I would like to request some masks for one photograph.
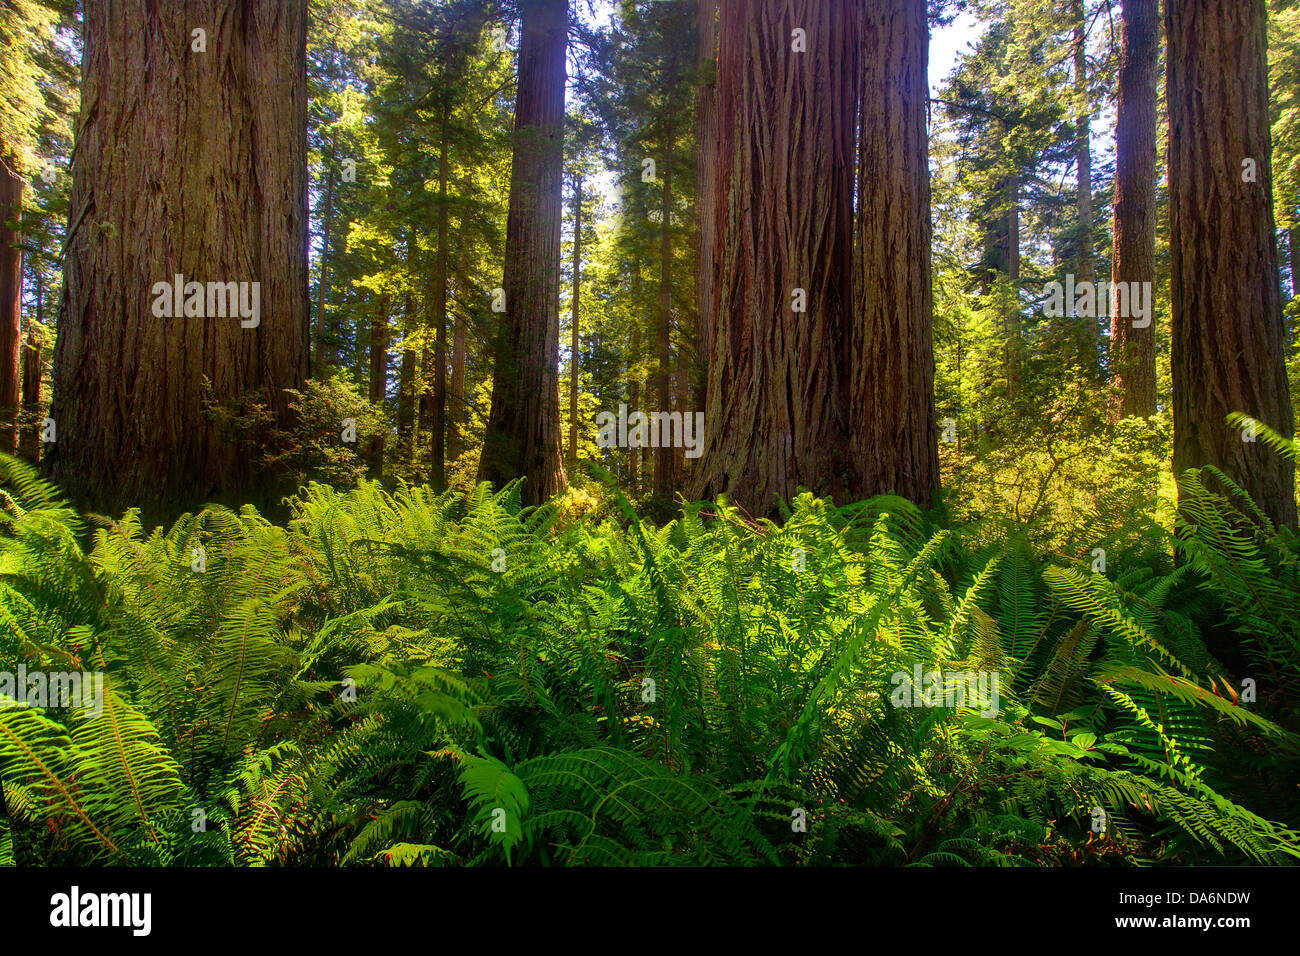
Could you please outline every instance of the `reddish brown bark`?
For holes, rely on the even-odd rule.
[[[862,20],[859,172],[854,283],[855,305],[850,374],[851,450],[861,476],[860,497],[893,492],[927,508],[939,489],[932,330],[930,183],[928,160],[928,32],[925,0],[876,0],[868,5]]]
[[[1267,66],[1267,10],[1264,0],[1183,0],[1166,5],[1165,21],[1168,46],[1169,166],[1172,247],[1174,470],[1180,477],[1184,470],[1213,464],[1244,489],[1273,521],[1293,527],[1297,524],[1293,464],[1261,441],[1247,442],[1224,418],[1238,411],[1291,438],[1295,429],[1284,361],[1284,336],[1274,227]],[[1248,159],[1253,161],[1255,176],[1250,179]]]
[[[71,216],[60,326],[54,361],[56,444],[46,449],[50,473],[76,501],[100,511],[117,512],[141,504],[147,521],[209,501],[275,503],[282,492],[270,475],[256,472],[254,448],[234,442],[203,409],[204,379],[211,381],[213,399],[220,404],[260,399],[284,428],[293,423],[285,389],[302,387],[308,370],[309,305],[307,243],[305,0],[203,0],[182,5],[125,0],[114,4],[86,3],[80,115],[72,175]],[[240,317],[155,317],[153,286],[179,274],[190,282],[260,282],[260,324],[243,328]],[[192,29],[206,29],[206,51],[193,50]]]
[[[478,475],[498,487],[517,477],[524,477],[520,498],[526,506],[541,504],[562,489],[566,482],[561,441],[558,386],[558,320],[561,249],[562,180],[562,134],[564,113],[568,11],[568,0],[521,0],[522,32],[519,60],[513,159],[507,228],[504,283],[506,309],[496,340],[492,403]]]
[[[1159,49],[1159,0],[1124,0],[1122,14],[1122,62],[1119,75],[1116,141],[1113,283],[1154,283],[1157,218],[1156,183],[1157,68]],[[1148,417],[1156,412],[1155,319],[1145,328],[1134,327],[1134,318],[1114,315],[1111,322],[1111,360],[1114,383],[1121,392],[1119,415]]]
[[[716,88],[716,33],[718,0],[699,0],[697,54],[699,77],[696,98],[696,198],[695,202],[696,254],[695,276],[696,300],[695,358],[692,373],[692,402],[685,410],[703,410],[707,396],[707,371],[714,320],[714,263],[717,124]]]
[[[20,404],[20,329],[22,274],[22,257],[17,229],[21,219],[21,202],[23,181],[11,167],[14,159],[10,157],[0,157],[9,161],[0,161],[0,453],[14,454],[18,447]]]
[[[716,162],[714,327],[711,340],[704,445],[695,491],[697,498],[726,493],[754,514],[778,514],[778,502],[792,498],[800,487],[844,499],[857,484],[849,454],[846,371],[847,330],[852,312],[854,149],[857,24],[853,0],[721,0],[717,84],[719,129]],[[804,30],[808,52],[792,51],[792,30]],[[803,290],[806,311],[793,311],[798,289]]]

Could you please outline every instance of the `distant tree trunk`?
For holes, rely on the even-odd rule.
[[[576,470],[577,464],[578,403],[580,379],[579,370],[580,335],[580,311],[583,178],[579,171],[576,176],[574,207],[574,233],[572,271],[573,279],[570,355],[569,434],[569,470]]]
[[[628,375],[629,414],[640,409],[641,385],[638,368],[641,356],[641,332],[639,322],[634,318],[629,350]],[[631,488],[635,493],[640,487],[640,458],[645,452],[628,444],[627,457]],[[640,289],[639,267],[636,269],[633,287]],[[640,301],[639,295],[634,297],[634,301]]]
[[[1169,165],[1172,246],[1174,470],[1179,477],[1185,469],[1214,465],[1243,488],[1275,523],[1296,527],[1294,464],[1260,441],[1245,442],[1242,433],[1224,423],[1226,414],[1239,411],[1290,438],[1295,430],[1283,352],[1284,334],[1276,263],[1267,69],[1267,9],[1264,0],[1185,0],[1166,5],[1165,22],[1168,41]]]
[[[1020,267],[1020,236],[1019,221],[1020,183],[1018,174],[1013,172],[1003,183],[1006,207],[1003,247],[1007,283],[1009,287],[1001,307],[1004,325],[1004,360],[1008,399],[1014,399],[1019,395],[1021,382],[1021,313],[1019,299]]]
[[[336,174],[334,157],[331,155],[324,160],[328,168],[324,200],[324,212],[321,225],[322,233],[322,245],[319,265],[315,360],[312,369],[313,375],[320,376],[325,368],[337,361],[337,357],[331,354],[332,350],[326,344],[326,323],[325,318],[331,229],[334,212],[335,180]]]
[[[19,455],[29,462],[38,463],[40,456],[40,437],[39,417],[42,371],[40,333],[43,329],[43,306],[44,298],[43,279],[40,268],[32,270],[35,281],[35,316],[28,318],[26,340],[23,351],[22,368],[22,391],[23,417],[27,425],[21,430],[19,442]]]
[[[672,157],[674,133],[670,125],[667,135],[668,146],[663,163],[663,211],[660,226],[660,270],[658,296],[656,397],[657,411],[666,413],[672,410],[671,387],[671,340],[672,246],[670,229],[673,194]],[[674,450],[666,435],[661,433],[666,429],[660,429],[654,467],[653,488],[656,495],[671,499],[673,492],[673,470]],[[674,69],[669,69],[669,75],[673,75]]]
[[[1118,83],[1113,274],[1113,283],[1150,283],[1154,290],[1157,219],[1156,181],[1157,71],[1159,48],[1159,0],[1123,0],[1123,51]],[[1134,328],[1132,317],[1111,316],[1111,360],[1115,385],[1121,390],[1119,416],[1150,416],[1156,413],[1157,397],[1154,315],[1146,328]]]
[[[293,424],[286,389],[301,389],[308,371],[310,308],[307,259],[306,76],[307,0],[209,0],[200,24],[189,5],[125,0],[85,4],[81,97],[60,327],[54,362],[56,443],[46,450],[49,473],[76,502],[113,515],[139,504],[148,522],[215,500],[234,505],[250,500],[273,508],[284,490],[256,467],[255,435],[237,443],[204,410],[205,378],[216,404],[264,400],[283,429]],[[184,283],[250,283],[259,283],[257,325],[243,326],[243,316],[204,317],[217,295],[184,297],[190,315],[158,317],[172,294],[154,292],[155,282],[169,287],[178,274]],[[192,29],[207,29],[205,52],[193,49]]]
[[[932,324],[930,186],[928,159],[928,31],[925,0],[874,0],[863,15],[861,51],[860,133],[854,288],[855,302],[850,371],[851,453],[861,473],[860,497],[892,492],[928,508],[939,489]]]
[[[453,341],[452,370],[448,423],[448,457],[453,461],[457,461],[463,452],[462,428],[466,421],[465,378],[467,339],[467,319],[463,316],[455,321]]]
[[[1074,81],[1078,112],[1075,133],[1077,215],[1079,226],[1079,242],[1076,269],[1076,281],[1093,283],[1096,279],[1094,259],[1090,132],[1091,106],[1087,67],[1087,21],[1084,0],[1073,0]],[[1096,317],[1081,316],[1076,318],[1080,361],[1085,372],[1095,377],[1098,373],[1099,325]]]
[[[712,497],[724,492],[751,513],[772,515],[802,487],[843,500],[857,485],[851,458],[846,388],[848,329],[852,314],[853,230],[857,46],[855,0],[721,0],[717,80],[719,128],[715,198],[717,324],[711,336],[704,451],[696,477],[695,497]],[[799,37],[806,41],[807,53],[792,50]]]
[[[387,354],[389,297],[386,293],[380,298],[376,314],[372,317],[370,328],[369,387],[368,400],[373,405],[381,408],[386,398],[387,382]],[[382,475],[383,451],[386,437],[381,433],[372,437],[369,454],[370,465],[369,469],[370,477],[378,480]]]
[[[0,453],[14,454],[18,447],[20,408],[21,404],[19,364],[22,274],[22,255],[16,228],[21,218],[21,201],[23,181],[11,168],[16,162],[11,154],[0,163]]]
[[[437,229],[437,244],[434,296],[435,341],[433,363],[432,413],[430,423],[432,452],[431,457],[431,483],[435,491],[442,492],[446,487],[445,448],[446,388],[447,272],[447,237],[448,225],[447,192],[448,140],[447,126],[449,119],[448,107],[444,104],[439,164],[439,195]]]
[[[714,278],[715,210],[717,126],[716,82],[716,27],[718,0],[699,0],[697,50],[699,77],[696,98],[696,197],[695,201],[696,255],[695,271],[696,295],[695,366],[692,373],[692,402],[683,406],[684,410],[703,410],[707,397],[707,371],[714,320]]]
[[[566,482],[561,441],[558,387],[558,309],[560,281],[562,192],[562,151],[569,0],[521,0],[522,34],[519,57],[514,146],[507,227],[504,286],[506,301],[505,321],[500,323],[496,344],[492,401],[478,477],[499,487],[520,476],[525,478],[520,497],[525,506],[539,505],[561,490]]]
[[[414,313],[412,296],[409,292],[404,296],[403,311],[401,358],[399,365],[397,424],[398,451],[408,462],[412,457],[413,432],[415,428],[417,375],[417,353],[410,343],[414,322]]]
[[[1289,244],[1292,297],[1300,296],[1300,226],[1292,226],[1289,232]]]

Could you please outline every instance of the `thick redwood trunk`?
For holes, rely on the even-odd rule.
[[[1262,441],[1245,442],[1240,431],[1224,422],[1230,412],[1240,412],[1291,438],[1295,427],[1284,362],[1284,333],[1276,265],[1267,71],[1267,9],[1264,0],[1184,0],[1166,5],[1165,23],[1168,42],[1169,162],[1172,249],[1174,464],[1176,476],[1188,468],[1215,465],[1250,494],[1270,519],[1292,527],[1296,525],[1294,465]]]
[[[1123,57],[1119,77],[1116,146],[1113,283],[1151,283],[1154,295],[1157,212],[1156,188],[1157,68],[1159,48],[1159,0],[1123,0]],[[1119,416],[1150,416],[1156,412],[1157,396],[1154,315],[1145,328],[1134,327],[1134,317],[1111,316],[1111,361],[1115,385],[1121,390]]]
[[[478,477],[499,487],[516,477],[525,477],[520,496],[525,505],[539,505],[561,490],[566,482],[561,443],[558,386],[558,306],[560,285],[563,135],[568,15],[568,0],[521,0],[522,30],[504,275],[506,310],[497,335],[492,401]]]
[[[0,159],[0,182],[0,453],[14,454],[18,447],[21,396],[20,391],[20,336],[22,259],[18,233],[11,225],[17,226],[21,218],[21,201],[23,180],[10,168],[15,160],[9,155]]]
[[[253,448],[233,442],[203,410],[205,378],[217,404],[263,400],[283,427],[292,424],[285,389],[302,388],[308,369],[309,296],[307,266],[306,77],[306,0],[207,0],[182,5],[125,0],[85,5],[81,114],[72,172],[71,221],[54,376],[57,443],[46,449],[51,474],[77,502],[112,514],[140,504],[148,521],[211,501],[275,503],[281,496],[270,475],[255,473]],[[210,316],[225,304],[208,283],[247,283],[249,305],[258,282],[257,315]],[[186,296],[188,314],[165,316],[168,294],[158,295],[154,284],[171,284],[176,276],[206,286],[209,295]],[[192,29],[207,29],[205,52],[192,49]]]
[[[712,329],[704,447],[694,494],[707,498],[724,492],[753,514],[778,514],[778,502],[792,498],[800,487],[843,500],[858,485],[850,457],[846,390],[847,332],[852,313],[852,273],[857,3],[852,0],[721,0],[717,80],[719,129],[715,205],[716,326]],[[807,52],[792,51],[792,30],[805,30]]]
[[[692,401],[683,410],[703,410],[707,396],[707,371],[715,313],[714,290],[715,264],[714,260],[717,123],[716,87],[716,33],[718,0],[699,0],[697,50],[699,76],[696,98],[696,198],[695,202],[696,256],[695,272],[696,300],[695,356],[691,382]]]
[[[854,286],[855,312],[849,374],[852,453],[861,477],[860,496],[893,492],[928,508],[939,488],[932,327],[930,185],[928,161],[928,32],[925,0],[875,0],[863,15],[861,58],[862,84]]]

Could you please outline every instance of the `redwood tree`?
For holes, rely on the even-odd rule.
[[[78,121],[61,321],[54,361],[56,443],[46,460],[53,478],[82,503],[107,513],[142,504],[146,519],[158,519],[214,499],[234,503],[275,493],[252,464],[253,456],[204,412],[205,379],[216,403],[262,401],[280,424],[289,424],[286,389],[303,385],[308,361],[307,199],[305,41],[307,0],[208,0],[180,5],[126,0],[85,5],[81,116]],[[180,274],[185,282],[260,282],[260,325],[244,328],[240,317],[154,316],[154,285]]]
[[[1122,0],[1122,60],[1119,74],[1116,140],[1113,283],[1151,283],[1154,290],[1157,217],[1156,184],[1157,68],[1159,48],[1159,0]],[[1155,317],[1146,328],[1134,327],[1132,318],[1115,316],[1111,324],[1111,361],[1114,384],[1121,390],[1119,416],[1151,416],[1156,410]]]
[[[932,324],[930,184],[928,161],[928,31],[925,0],[878,0],[867,5],[862,19],[860,136],[854,285],[855,305],[850,374],[851,450],[861,474],[860,497],[893,492],[928,508],[939,487]]]
[[[0,453],[14,454],[18,447],[20,404],[20,328],[22,269],[20,241],[16,228],[21,218],[21,203],[23,180],[11,166],[15,161],[13,156],[0,156]]]
[[[1238,411],[1290,438],[1294,424],[1284,361],[1284,331],[1276,266],[1267,70],[1267,11],[1265,0],[1184,0],[1166,4],[1165,23],[1168,46],[1167,91],[1170,118],[1169,163],[1172,250],[1174,465],[1176,475],[1188,468],[1214,465],[1250,494],[1271,520],[1295,527],[1294,465],[1262,442],[1243,442],[1243,434],[1225,422],[1227,414]]]
[[[505,310],[497,331],[492,399],[478,477],[499,486],[517,477],[525,477],[521,493],[525,505],[538,505],[559,491],[566,483],[559,416],[558,357],[562,190],[562,138],[565,98],[568,0],[520,0],[522,24],[504,276]]]
[[[856,486],[848,450],[850,442],[846,388],[847,332],[852,310],[856,9],[855,0],[720,0],[717,78],[717,120],[713,313],[708,374],[704,453],[697,472],[696,497],[729,493],[736,503],[756,514],[773,514],[802,487],[843,500]]]

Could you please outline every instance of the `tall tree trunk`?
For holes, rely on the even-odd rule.
[[[576,176],[574,204],[574,232],[572,270],[572,314],[571,327],[569,417],[570,421],[568,458],[570,470],[576,470],[577,459],[578,405],[580,380],[579,367],[580,337],[580,311],[583,178],[579,171]]]
[[[639,373],[639,366],[641,355],[641,333],[639,321],[634,317],[632,321],[632,332],[629,350],[628,375],[629,413],[640,410],[641,398],[641,383]],[[627,451],[627,458],[631,488],[634,493],[640,489],[640,459],[646,452],[629,444]],[[639,289],[640,285],[639,263],[634,268],[634,289]],[[636,295],[633,301],[640,301],[640,296]]]
[[[1300,296],[1300,226],[1292,226],[1289,231],[1289,249],[1291,273],[1291,288],[1293,297]]]
[[[380,297],[376,313],[371,320],[369,342],[369,388],[368,397],[371,405],[382,406],[386,398],[387,382],[387,356],[389,294]],[[382,476],[383,452],[386,437],[381,433],[371,437],[369,452],[369,473],[371,478],[378,479]]]
[[[1149,283],[1154,290],[1157,219],[1156,183],[1157,81],[1156,75],[1159,50],[1159,0],[1124,0],[1122,14],[1123,50],[1118,85],[1114,230],[1113,283]],[[1157,395],[1154,316],[1146,328],[1134,328],[1134,318],[1111,315],[1111,361],[1115,384],[1121,391],[1119,415],[1147,417],[1156,413]]]
[[[562,192],[562,154],[568,15],[568,0],[521,0],[522,34],[519,57],[514,146],[507,227],[504,286],[507,307],[496,340],[492,402],[478,477],[499,487],[517,477],[525,477],[520,497],[525,506],[541,504],[562,489],[566,482],[561,442],[558,387],[558,309],[560,281]]]
[[[328,168],[324,201],[324,213],[322,219],[322,245],[319,267],[317,303],[317,313],[313,370],[314,375],[320,376],[325,368],[338,360],[331,354],[332,350],[326,345],[326,322],[325,318],[331,229],[333,225],[335,185],[335,158],[331,155],[324,160]]]
[[[430,420],[431,442],[431,484],[436,492],[446,489],[445,447],[446,397],[446,345],[448,285],[447,278],[448,251],[447,246],[448,218],[447,200],[448,132],[449,111],[444,103],[439,162],[439,192],[434,300],[435,339],[433,360],[432,411]]]
[[[697,474],[696,498],[726,493],[752,513],[772,515],[802,487],[842,499],[858,485],[848,450],[850,442],[845,378],[852,295],[857,23],[854,0],[721,0],[717,81],[719,125],[715,203],[717,308],[710,353],[704,451]],[[793,30],[802,29],[808,52],[794,52]]]
[[[862,24],[858,201],[854,282],[855,312],[849,370],[851,451],[861,474],[860,496],[892,492],[928,508],[939,489],[932,324],[930,186],[928,159],[928,31],[925,0],[878,0],[867,5]]]
[[[414,309],[412,295],[408,292],[404,296],[403,311],[401,358],[399,365],[398,387],[397,432],[399,453],[408,464],[413,457],[413,436],[416,418],[416,399],[418,368],[417,354],[411,343],[414,324]]]
[[[462,430],[466,422],[465,377],[467,341],[467,320],[463,315],[455,321],[453,340],[452,373],[449,401],[448,426],[448,456],[453,462],[458,460],[463,452]]]
[[[112,4],[86,3],[81,94],[62,309],[54,366],[56,438],[46,458],[51,476],[78,502],[111,514],[141,504],[147,522],[212,500],[276,505],[283,489],[256,468],[250,443],[235,443],[203,409],[206,378],[215,402],[265,400],[281,428],[293,423],[285,390],[301,388],[308,372],[310,307],[307,262],[306,84],[306,0],[207,0],[200,23],[192,6],[125,0]],[[204,299],[203,315],[157,316],[172,294],[157,294],[154,284],[170,285],[178,274],[184,283],[250,283],[259,283],[257,316],[206,317],[216,295],[184,297],[188,305]],[[192,29],[206,28],[206,51],[193,50]]]
[[[40,429],[39,424],[40,392],[42,377],[42,363],[40,334],[43,330],[44,283],[40,265],[32,270],[35,281],[35,316],[28,319],[22,362],[22,396],[23,418],[27,426],[21,430],[19,442],[19,455],[29,462],[38,463],[40,456]]]
[[[695,203],[696,253],[695,273],[696,311],[695,350],[691,404],[682,406],[684,410],[704,409],[707,397],[707,373],[715,311],[715,213],[717,126],[716,80],[716,32],[718,0],[699,0],[697,41],[699,77],[696,96],[696,198]]]
[[[1293,464],[1261,441],[1245,442],[1242,433],[1224,423],[1229,412],[1240,412],[1291,438],[1294,424],[1283,352],[1284,333],[1276,265],[1267,69],[1267,9],[1264,0],[1186,0],[1166,5],[1165,22],[1168,41],[1169,165],[1171,220],[1173,329],[1172,352],[1175,472],[1213,464],[1244,489],[1273,521],[1295,528],[1297,518]]]
[[[1073,0],[1074,80],[1077,115],[1075,141],[1076,167],[1076,202],[1079,227],[1079,244],[1075,273],[1078,282],[1095,282],[1091,169],[1092,165],[1090,137],[1091,105],[1087,67],[1087,21],[1084,0]],[[1095,377],[1098,373],[1099,325],[1096,317],[1080,316],[1076,318],[1080,361],[1085,372]]]
[[[1000,304],[1004,326],[1004,359],[1008,399],[1014,399],[1019,395],[1022,375],[1021,362],[1021,313],[1019,299],[1020,269],[1020,229],[1019,218],[1020,186],[1019,175],[1013,171],[1003,183],[1006,207],[1005,231],[1003,235],[1003,253],[1006,271],[1006,284],[1003,288],[1004,301]]]
[[[0,453],[14,454],[18,447],[20,408],[21,404],[19,363],[21,342],[20,331],[22,275],[22,255],[17,227],[21,219],[21,202],[23,181],[12,168],[16,159],[11,155],[0,160]]]
[[[673,197],[672,155],[674,147],[674,132],[670,126],[667,135],[668,146],[664,159],[663,194],[663,211],[660,226],[660,268],[658,298],[656,398],[658,412],[669,413],[672,409],[671,390],[671,293],[672,273],[671,212]],[[674,449],[661,428],[655,457],[653,487],[656,495],[670,499],[673,492],[673,469]],[[676,71],[670,68],[669,76]]]

